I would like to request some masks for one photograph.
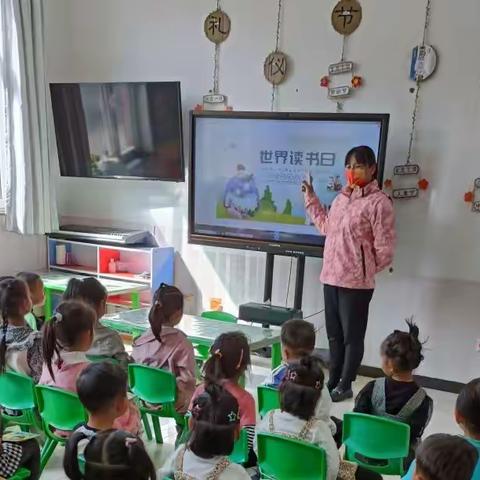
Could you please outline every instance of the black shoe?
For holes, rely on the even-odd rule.
[[[336,387],[331,393],[331,398],[334,403],[342,402],[342,401],[353,398],[353,392],[350,388],[345,390],[339,387]]]
[[[337,383],[334,384],[329,382],[327,384],[327,388],[330,394],[336,387],[337,385]]]

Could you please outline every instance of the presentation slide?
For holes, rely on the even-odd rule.
[[[198,234],[312,245],[323,245],[324,239],[313,225],[305,210],[301,182],[311,174],[315,191],[323,204],[328,208],[345,184],[344,169],[345,154],[354,146],[368,145],[378,154],[381,126],[381,122],[348,121],[253,119],[204,117],[196,119],[195,140],[195,165],[194,232]]]

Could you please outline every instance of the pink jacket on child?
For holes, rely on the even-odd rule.
[[[196,382],[195,377],[195,363],[194,350],[191,343],[183,332],[175,328],[168,326],[164,326],[161,331],[161,344],[155,337],[151,329],[150,329],[134,342],[132,356],[135,362],[154,367],[168,370],[176,377],[177,387],[177,395],[176,410],[180,413],[185,413],[187,410],[194,391]]]
[[[315,194],[307,194],[305,200],[306,209],[312,221],[322,234],[326,235],[323,266],[320,279],[323,284],[354,289],[373,289],[375,285],[375,274],[389,266],[393,260],[396,235],[394,214],[392,200],[384,193],[380,189],[375,179],[363,188],[352,189],[345,187],[334,200],[329,211],[322,205]]]
[[[69,352],[63,351],[61,354],[61,361],[55,360],[51,363],[55,379],[52,378],[46,364],[44,363],[41,377],[39,383],[59,388],[76,393],[76,382],[79,375],[91,362],[87,358],[84,352]],[[140,413],[136,405],[130,400],[128,410],[120,417],[114,421],[114,428],[127,431],[135,435],[139,435],[141,424]]]

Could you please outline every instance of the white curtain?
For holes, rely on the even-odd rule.
[[[56,148],[49,140],[49,132],[52,127],[50,98],[45,70],[44,29],[44,9],[42,0],[0,0],[0,104],[1,108],[0,123],[0,177],[5,204],[7,229],[24,234],[44,234],[56,229],[58,224],[52,167],[57,158]]]

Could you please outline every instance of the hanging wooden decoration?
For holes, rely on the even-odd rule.
[[[203,96],[203,104],[196,104],[195,111],[208,110],[213,110],[217,111],[228,110],[233,110],[228,105],[228,97],[219,92],[219,76],[220,44],[224,42],[229,36],[231,29],[231,22],[229,16],[220,8],[220,0],[216,1],[216,10],[210,13],[206,18],[204,22],[204,31],[207,38],[215,44],[214,57],[213,87],[208,94]]]
[[[469,191],[464,194],[464,201],[471,205],[471,210],[476,213],[480,213],[480,177],[474,180],[474,184],[473,189]]]
[[[268,55],[264,63],[264,76],[272,85],[276,86],[280,84],[285,80],[287,73],[287,58],[284,53],[279,51],[275,51]]]
[[[333,28],[341,35],[351,35],[359,26],[362,19],[362,8],[360,4],[357,0],[342,0],[337,3],[332,12],[332,16],[331,16]]]
[[[427,0],[422,43],[413,49],[410,73],[410,78],[416,82],[415,96],[414,100],[408,149],[406,162],[404,164],[396,165],[393,170],[393,174],[395,178],[414,176],[420,176],[421,169],[419,164],[411,162],[416,130],[416,122],[419,105],[420,95],[420,87],[423,81],[430,77],[435,70],[437,57],[435,50],[426,43],[427,34],[431,16],[431,0]],[[392,196],[396,199],[410,199],[418,197],[420,192],[428,189],[429,185],[429,180],[422,178],[417,181],[416,186],[410,185],[405,188],[395,187],[392,179],[386,179],[384,183],[385,188],[392,188]]]
[[[218,9],[209,14],[205,20],[204,25],[204,30],[205,34],[210,41],[216,44],[219,44],[225,41],[228,37],[230,33],[231,26],[231,22],[229,16],[219,8]]]
[[[281,30],[281,22],[283,7],[283,0],[278,0],[277,18],[275,42],[275,49],[265,59],[263,67],[265,79],[272,85],[271,102],[271,110],[274,112],[278,86],[285,81],[288,73],[288,58],[286,54],[279,49]]]
[[[337,111],[343,110],[343,105],[341,101],[351,96],[355,89],[360,88],[363,84],[363,78],[355,73],[355,64],[351,61],[345,61],[345,49],[347,36],[353,33],[360,25],[362,18],[362,8],[358,0],[341,0],[335,6],[332,11],[332,25],[335,30],[343,36],[341,57],[339,62],[329,65],[328,71],[328,75],[323,76],[320,81],[320,86],[327,89],[329,98],[337,102]],[[345,75],[348,79],[348,83],[345,82]]]

